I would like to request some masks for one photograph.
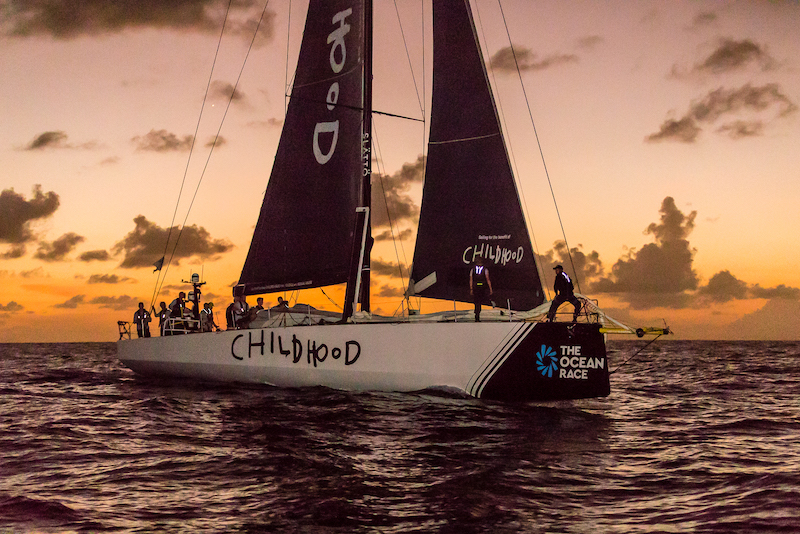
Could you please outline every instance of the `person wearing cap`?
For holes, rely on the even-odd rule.
[[[574,307],[573,322],[577,322],[577,318],[579,314],[581,306],[579,301],[575,296],[573,283],[568,275],[564,271],[562,265],[557,265],[553,268],[556,272],[554,287],[555,295],[547,316],[547,321],[552,322],[560,305],[565,302],[570,302]]]
[[[487,296],[491,296],[493,292],[488,270],[483,264],[483,257],[478,257],[475,264],[470,271],[470,293],[473,297],[474,305],[475,322],[480,322],[481,304],[487,300]]]

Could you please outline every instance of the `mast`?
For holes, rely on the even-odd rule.
[[[364,90],[362,154],[363,162],[362,206],[370,208],[367,212],[366,229],[366,240],[362,268],[360,301],[362,311],[370,311],[370,259],[373,240],[371,235],[371,185],[372,135],[372,92],[373,40],[373,9],[372,0],[365,0],[364,9]]]
[[[372,133],[371,123],[372,117],[372,68],[373,46],[373,0],[364,0],[363,9],[364,38],[363,49],[362,82],[363,86],[361,156],[362,160],[361,193],[361,207],[357,209],[356,225],[353,234],[350,275],[347,284],[342,320],[346,321],[353,314],[357,295],[362,311],[370,312],[370,258],[373,239],[371,235],[371,185]]]

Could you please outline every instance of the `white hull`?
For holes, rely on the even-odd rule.
[[[323,386],[346,390],[415,391],[433,387],[457,388],[475,397],[509,400],[539,400],[604,396],[608,394],[608,369],[602,335],[595,325],[542,324],[516,322],[383,323],[276,327],[126,340],[118,341],[118,356],[126,366],[143,375],[181,377],[219,382],[261,383],[284,387]]]

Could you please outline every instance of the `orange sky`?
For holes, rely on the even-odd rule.
[[[575,253],[581,289],[618,317],[636,325],[669,323],[681,338],[800,339],[800,241],[797,203],[800,198],[800,58],[800,4],[796,1],[503,1],[502,5],[568,240]],[[293,71],[306,5],[294,1],[290,20],[286,2],[270,2],[255,48],[251,52],[190,213],[186,211],[199,180],[263,5],[238,3],[224,37],[190,165],[187,161],[215,52],[225,1],[192,1],[181,11],[165,0],[141,1],[139,12],[121,9],[119,1],[91,0],[75,4],[51,2],[47,15],[31,4],[9,0],[0,10],[0,163],[0,342],[116,340],[117,320],[130,320],[138,301],[150,302],[157,276],[149,265],[171,223],[185,170],[186,181],[174,224],[187,224],[181,259],[169,267],[161,300],[170,301],[193,271],[203,273],[207,298],[224,307],[246,255],[280,133],[286,78]],[[492,58],[492,79],[539,253],[553,261],[564,261],[552,248],[562,237],[517,74],[508,70],[508,41],[496,0],[472,1],[486,58]],[[376,0],[375,109],[416,118],[423,116],[411,76],[412,68],[422,96],[430,97],[430,73],[424,74],[420,13],[430,14],[428,2],[404,1],[398,10],[411,55],[407,61],[393,2]],[[376,117],[377,165],[394,206],[407,209],[396,231],[411,230],[421,188],[414,164],[425,149],[423,123]],[[377,275],[373,287],[373,307],[388,315],[399,309],[406,281],[395,275]],[[397,245],[380,240],[375,253],[381,272],[394,273],[413,256],[413,233]],[[311,290],[300,299],[329,308],[336,306],[318,290]],[[339,288],[325,291],[340,306]]]

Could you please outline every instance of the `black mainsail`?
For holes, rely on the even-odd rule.
[[[470,266],[477,257],[482,257],[489,269],[498,306],[525,311],[544,302],[542,287],[487,75],[468,0],[433,0],[433,88],[430,135],[422,204],[411,278],[421,290],[411,286],[411,292],[425,297],[470,302],[468,278]]]
[[[346,282],[351,261],[351,250],[357,209],[362,198],[362,110],[364,106],[363,70],[364,66],[364,8],[361,0],[310,0],[296,76],[278,149],[251,245],[236,290],[237,294],[254,294],[291,289],[310,288]]]

